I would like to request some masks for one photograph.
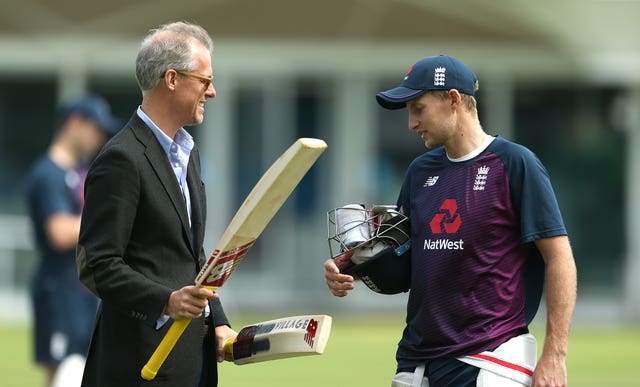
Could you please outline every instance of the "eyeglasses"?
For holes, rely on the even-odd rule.
[[[214,76],[209,77],[197,74],[191,72],[181,71],[176,70],[177,73],[184,76],[189,77],[200,80],[201,83],[208,89],[211,84],[213,80]]]

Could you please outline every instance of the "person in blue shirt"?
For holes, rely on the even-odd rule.
[[[35,354],[35,361],[46,369],[47,386],[51,383],[62,360],[72,354],[86,355],[98,299],[83,287],[77,277],[75,250],[79,235],[81,214],[83,206],[83,187],[87,164],[109,136],[120,128],[120,121],[111,114],[110,107],[104,99],[96,95],[88,94],[66,101],[58,109],[58,126],[47,152],[34,162],[26,180],[28,206],[39,260],[32,277],[30,289],[32,301]]]
[[[567,233],[547,171],[537,157],[529,149],[498,136],[490,136],[483,130],[478,117],[475,95],[479,82],[469,67],[458,59],[442,55],[423,58],[411,67],[400,86],[377,94],[377,102],[385,109],[407,108],[409,129],[416,132],[430,151],[416,158],[409,166],[397,202],[398,210],[410,219],[411,251],[404,259],[410,259],[411,276],[405,328],[396,353],[397,367],[392,386],[483,386],[488,387],[531,386],[567,386],[566,358],[570,325],[576,299],[576,268]],[[343,297],[354,287],[354,278],[341,272],[334,259],[325,261],[325,279],[334,296]],[[537,358],[535,339],[527,329],[538,308],[544,286],[546,286],[547,327],[542,354]]]

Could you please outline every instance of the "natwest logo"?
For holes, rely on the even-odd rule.
[[[439,210],[431,220],[429,224],[432,234],[453,234],[458,231],[462,223],[461,217],[457,210],[457,203],[455,199],[445,199],[439,209]],[[464,241],[460,239],[456,241],[448,239],[448,237],[438,239],[425,239],[423,249],[426,250],[464,250]]]
[[[452,234],[457,232],[462,223],[461,217],[457,211],[457,203],[455,199],[445,199],[440,207],[439,212],[435,214],[435,215],[430,222],[429,225],[433,234]]]

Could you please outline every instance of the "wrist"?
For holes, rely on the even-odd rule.
[[[567,350],[566,346],[549,344],[545,343],[541,356],[542,357],[549,357],[563,362],[566,358],[567,354]]]

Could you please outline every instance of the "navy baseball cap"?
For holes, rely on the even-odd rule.
[[[381,106],[387,109],[394,110],[404,108],[407,102],[417,98],[423,95],[430,90],[446,90],[455,89],[464,94],[474,95],[477,88],[477,78],[473,72],[468,66],[458,59],[444,55],[425,57],[414,64],[409,70],[400,86],[376,94],[376,99]]]
[[[85,118],[94,122],[108,135],[113,135],[121,128],[122,124],[121,120],[112,115],[110,107],[106,100],[99,96],[94,94],[89,94],[71,99],[63,103],[59,109],[59,119],[63,121],[73,114],[79,114]]]

